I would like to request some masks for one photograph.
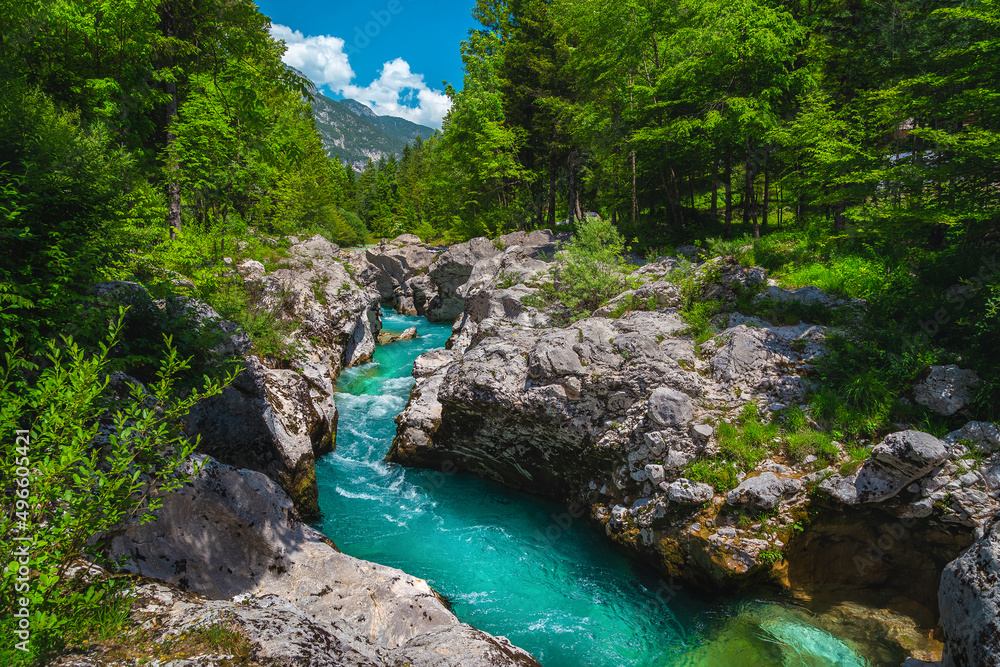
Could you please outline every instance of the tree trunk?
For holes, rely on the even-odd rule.
[[[169,97],[166,115],[167,128],[166,135],[166,152],[168,156],[168,182],[167,186],[168,206],[168,224],[170,231],[170,239],[174,240],[180,232],[182,223],[181,216],[181,199],[180,186],[177,176],[178,166],[172,155],[173,146],[176,138],[171,129],[171,125],[177,114],[178,108],[177,86],[175,81],[171,81],[166,84],[166,91]]]
[[[765,166],[764,175],[764,182],[763,205],[761,220],[762,220],[761,226],[766,230],[768,225],[768,221],[770,202],[770,170]]]
[[[631,154],[632,178],[632,209],[631,216],[633,225],[637,222],[638,214],[637,182],[637,176],[636,153],[634,149]]]
[[[723,235],[725,239],[730,239],[732,235],[732,170],[731,157],[727,155],[725,167],[725,176],[724,180],[725,192],[725,202],[726,210],[725,214],[724,233]]]
[[[742,217],[744,225],[749,225],[751,217],[751,209],[753,201],[753,172],[749,142],[748,140],[746,144],[745,163],[745,172],[742,209]]]
[[[556,183],[556,164],[555,153],[550,154],[549,167],[549,185],[547,205],[547,221],[550,228],[555,230],[556,206],[556,195],[555,191]]]
[[[570,153],[568,161],[568,166],[569,170],[568,179],[569,190],[568,197],[568,208],[567,217],[572,219],[573,221],[577,220],[581,217],[577,213],[579,209],[576,173],[576,152],[575,150]]]
[[[847,203],[845,200],[837,201],[834,211],[834,230],[838,232],[846,231],[847,226],[846,211]]]
[[[713,161],[712,170],[711,214],[713,222],[718,221],[718,163]]]

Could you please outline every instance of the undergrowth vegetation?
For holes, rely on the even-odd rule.
[[[543,283],[537,293],[524,298],[526,304],[550,310],[558,323],[567,324],[589,316],[608,300],[628,289],[639,285],[628,276],[634,268],[624,260],[627,248],[624,238],[613,224],[600,218],[589,217],[577,224],[572,241],[555,259],[552,282]]]
[[[841,452],[832,434],[819,429],[799,407],[790,407],[775,413],[773,419],[765,419],[757,403],[752,401],[745,404],[733,420],[720,422],[716,428],[719,450],[718,454],[710,458],[701,458],[690,463],[683,475],[694,481],[709,483],[719,492],[725,492],[739,485],[739,473],[752,471],[765,459],[781,455],[796,463],[803,463],[813,456],[816,464],[821,467],[835,461]]]
[[[181,419],[199,399],[219,393],[232,376],[221,382],[206,381],[202,388],[186,392],[177,381],[191,363],[179,356],[169,337],[155,379],[144,388],[124,380],[111,392],[109,355],[119,342],[125,316],[123,311],[95,353],[88,353],[70,338],[50,342],[44,359],[33,361],[16,338],[8,341],[0,376],[0,496],[11,501],[13,511],[0,514],[0,557],[6,565],[0,572],[2,589],[19,593],[0,597],[0,651],[4,664],[27,662],[43,663],[80,637],[117,619],[115,596],[122,592],[115,580],[84,573],[86,561],[110,566],[105,549],[114,532],[130,521],[149,522],[162,504],[162,495],[181,487],[191,474],[185,467],[198,442],[180,435]],[[15,649],[16,611],[27,607],[31,636],[28,653]],[[17,586],[23,573],[31,572],[29,584]],[[14,553],[27,543],[27,556]]]

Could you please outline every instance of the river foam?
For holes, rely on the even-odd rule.
[[[403,468],[381,462],[395,435],[394,417],[405,407],[413,381],[410,375],[413,359],[421,353],[444,346],[452,327],[384,311],[384,326],[393,331],[416,325],[420,337],[377,348],[374,363],[344,371],[339,381],[338,408],[340,412],[337,450],[316,464],[323,520],[318,525],[345,553],[398,568],[425,579],[450,601],[458,618],[493,634],[503,635],[534,654],[545,667],[719,667],[735,666],[827,667],[870,665],[849,644],[809,623],[808,612],[781,600],[705,599],[624,558],[585,522],[571,519],[564,509],[472,476]]]

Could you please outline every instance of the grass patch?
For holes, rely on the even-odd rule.
[[[713,301],[690,301],[680,312],[680,316],[688,325],[687,333],[693,337],[696,345],[700,345],[714,336],[716,332],[711,322],[712,318],[722,312],[721,302]]]
[[[638,311],[655,311],[659,305],[659,301],[657,297],[653,295],[645,299],[638,298],[635,294],[630,294],[615,305],[610,314],[611,319],[617,319],[629,312]]]
[[[769,456],[774,448],[773,440],[779,435],[779,429],[776,423],[763,423],[757,404],[750,402],[745,405],[738,418],[738,426],[726,423],[719,424],[718,435],[720,450],[720,456],[736,464],[741,470],[748,471],[753,469],[763,460]]]
[[[834,443],[834,438],[832,434],[815,430],[810,424],[804,412],[798,406],[787,409],[779,413],[778,417],[783,433],[782,437],[785,444],[785,451],[789,458],[797,462],[801,462],[809,456],[815,456],[820,460],[826,463],[831,463],[836,460],[839,454],[839,449]]]
[[[687,467],[683,476],[691,481],[711,484],[717,493],[724,493],[739,486],[738,476],[739,471],[733,463],[716,459],[702,459],[693,462]]]

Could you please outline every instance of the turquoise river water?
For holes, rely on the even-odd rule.
[[[395,434],[394,417],[404,409],[412,384],[412,362],[420,353],[445,346],[451,327],[385,311],[384,328],[397,331],[416,325],[419,338],[378,347],[372,364],[346,370],[340,378],[337,402],[340,416],[336,451],[319,461],[317,472],[323,520],[317,525],[347,554],[395,567],[426,580],[448,599],[460,620],[494,634],[503,635],[530,652],[546,667],[649,667],[713,666],[850,667],[870,664],[845,642],[809,623],[806,612],[782,601],[751,598],[711,600],[680,589],[619,554],[583,520],[570,520],[563,508],[471,476],[405,468],[382,462]]]

